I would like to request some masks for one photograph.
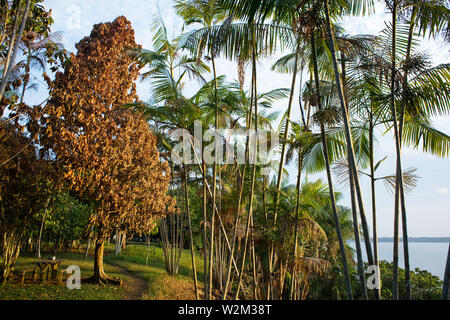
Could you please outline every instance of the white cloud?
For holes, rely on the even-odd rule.
[[[450,190],[446,188],[441,188],[436,191],[440,194],[444,194],[444,195],[446,194],[450,194]]]

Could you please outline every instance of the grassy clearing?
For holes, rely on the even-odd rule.
[[[55,283],[50,282],[43,284],[26,283],[22,285],[15,283],[7,283],[3,289],[0,289],[0,299],[3,300],[117,300],[122,298],[124,292],[123,288],[113,285],[101,286],[90,284],[82,284],[81,290],[70,290],[63,286],[58,285]],[[64,269],[71,265],[78,265],[81,270],[81,278],[87,278],[93,275],[93,259],[90,255],[86,260],[82,254],[72,253],[60,253],[56,255],[58,259],[66,259],[59,268]],[[21,270],[36,265],[32,262],[37,260],[34,256],[20,256],[15,270]],[[112,276],[120,277],[126,280],[117,267],[105,264],[105,271]],[[43,255],[44,259],[47,256]]]
[[[180,262],[179,275],[175,276],[169,276],[166,272],[162,248],[152,245],[149,250],[148,263],[146,267],[147,246],[144,244],[128,244],[126,250],[117,256],[112,254],[105,257],[105,262],[110,264],[119,266],[126,269],[135,276],[139,277],[148,281],[149,291],[146,298],[153,300],[178,300],[182,299],[186,300],[195,299],[195,294],[191,269],[191,257],[190,250],[183,250]],[[199,286],[203,280],[203,261],[197,253],[196,262]]]
[[[179,276],[170,276],[166,273],[163,252],[159,246],[152,245],[149,250],[148,262],[146,266],[147,245],[142,244],[128,244],[126,250],[116,257],[113,252],[114,246],[110,245],[106,247],[104,261],[105,270],[107,274],[124,279],[125,286],[120,287],[112,285],[102,286],[83,283],[80,290],[71,290],[51,282],[43,284],[27,283],[23,285],[16,283],[7,283],[4,288],[0,290],[0,300],[120,300],[124,298],[128,277],[122,273],[120,268],[124,268],[132,275],[148,282],[148,293],[143,296],[144,299],[159,300],[186,300],[195,299],[195,292],[192,278],[190,250],[183,250],[180,261]],[[60,265],[61,270],[71,265],[78,265],[81,270],[82,278],[89,278],[93,272],[93,256],[84,259],[84,254],[74,253],[58,253],[57,258],[66,260]],[[34,256],[20,256],[15,270],[19,270],[36,266],[33,262],[37,260]],[[203,279],[203,259],[197,254],[196,261],[199,285],[201,286]]]

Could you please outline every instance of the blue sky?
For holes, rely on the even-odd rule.
[[[182,22],[172,9],[173,1],[141,0],[48,0],[43,3],[47,9],[52,9],[54,21],[53,31],[62,31],[64,36],[63,44],[70,51],[75,51],[74,45],[81,39],[90,34],[93,24],[115,20],[116,16],[124,15],[131,21],[136,33],[136,42],[147,48],[151,48],[151,36],[150,27],[153,15],[157,13],[158,7],[169,32],[175,36],[181,32]],[[416,189],[406,196],[409,236],[450,236],[450,159],[439,159],[430,155],[425,155],[419,151],[406,149],[403,153],[404,168],[414,167],[418,169],[417,173],[421,178]],[[346,17],[342,22],[347,34],[376,34],[383,29],[390,16],[385,11],[383,6],[380,2],[374,15],[367,17]],[[393,199],[381,183],[377,186],[378,228],[380,236],[393,236]],[[290,77],[269,71],[271,65],[279,56],[261,61],[259,68],[259,90],[263,92],[277,88],[290,86],[291,81]],[[377,133],[378,143],[376,161],[388,156],[379,173],[384,176],[395,172],[394,142],[391,135],[382,135],[381,131]],[[422,41],[421,50],[426,50],[432,56],[434,64],[450,63],[449,48],[439,41],[427,40]],[[229,80],[237,79],[236,64],[221,59],[217,65],[218,73],[226,75]],[[365,206],[369,221],[371,216],[370,187],[368,179],[361,177],[363,190],[365,190]],[[433,121],[437,128],[450,135],[450,118],[440,118]],[[46,98],[45,85],[41,84],[40,92],[27,98],[30,103],[39,103]],[[138,93],[143,100],[150,98],[149,82],[139,84]],[[337,186],[338,191],[345,193],[342,204],[349,205],[349,198],[346,191],[347,186]],[[196,84],[186,84],[186,95],[195,92]],[[280,101],[274,107],[278,110],[285,110],[288,101]],[[295,182],[295,168],[289,167],[291,183]],[[315,175],[308,178],[312,180],[323,175]],[[293,116],[298,118],[299,113],[296,109]]]

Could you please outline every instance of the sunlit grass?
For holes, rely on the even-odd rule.
[[[118,267],[126,269],[133,275],[142,279],[148,283],[148,293],[142,298],[156,300],[166,300],[195,299],[190,250],[182,250],[180,262],[179,275],[169,276],[166,271],[162,248],[156,245],[151,245],[148,254],[148,262],[146,266],[147,245],[141,244],[128,244],[125,251],[116,256],[114,252],[114,245],[108,245],[105,249],[104,265],[106,274],[128,280]],[[113,285],[102,286],[82,283],[80,290],[70,290],[63,286],[51,282],[42,284],[28,282],[24,285],[15,282],[6,284],[4,288],[0,290],[0,299],[5,300],[120,300],[124,297],[125,288]],[[87,278],[93,275],[93,256],[88,256],[87,260],[82,253],[57,253],[57,259],[65,259],[59,269],[64,269],[71,265],[80,266],[82,278]],[[38,259],[31,255],[25,255],[19,257],[16,267],[17,271],[36,266],[34,262]],[[203,274],[203,258],[196,254],[197,275],[200,288],[202,288]],[[44,253],[43,258],[48,257]]]
[[[5,300],[117,300],[122,298],[124,289],[120,287],[112,285],[102,286],[90,284],[82,284],[80,290],[70,290],[64,285],[59,285],[50,282],[41,284],[33,284],[27,283],[23,285],[16,283],[7,283],[3,289],[0,289],[0,299]],[[59,268],[64,269],[71,265],[76,265],[80,267],[81,271],[81,278],[87,278],[93,275],[93,257],[89,256],[85,260],[83,254],[71,253],[58,253],[56,258],[65,260]],[[21,270],[27,268],[36,266],[34,261],[39,260],[32,256],[24,256],[19,257],[15,270]],[[117,267],[105,264],[105,272],[113,276],[125,278],[119,271]]]
[[[169,276],[166,271],[164,261],[163,250],[159,246],[151,245],[149,249],[148,262],[146,266],[147,246],[144,244],[135,244],[131,245],[127,245],[126,250],[122,252],[117,256],[112,254],[105,257],[105,262],[118,265],[128,270],[133,274],[144,279],[148,280],[149,286],[148,299],[162,300],[195,299],[192,271],[191,255],[190,250],[183,250],[181,255],[179,271],[179,275],[173,276]],[[196,262],[198,282],[200,286],[203,280],[203,261],[197,253],[196,256]]]

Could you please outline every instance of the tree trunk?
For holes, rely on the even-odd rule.
[[[86,280],[88,282],[102,285],[110,283],[111,284],[122,285],[122,279],[115,278],[107,275],[104,271],[104,265],[103,261],[104,255],[104,243],[105,243],[103,231],[101,230],[100,226],[95,244],[94,263],[94,273],[92,277]]]
[[[127,231],[125,229],[122,233],[121,244],[121,249],[123,252],[126,248],[127,235]]]
[[[21,42],[22,37],[25,27],[30,8],[31,0],[27,0],[27,1],[20,28],[17,38],[17,39],[14,44],[14,48],[7,68],[4,68],[7,70],[0,84],[0,102],[3,98],[3,96],[14,66],[15,61],[17,54],[19,50],[19,46]]]
[[[116,229],[115,234],[115,255],[119,255],[121,246],[120,245],[120,240],[121,238],[119,229]]]
[[[145,235],[146,243],[146,260],[145,264],[146,266],[148,265],[148,261],[150,248],[150,237],[149,235]]]
[[[356,206],[355,191],[353,175],[351,172],[349,173],[350,179],[351,205],[352,207],[353,224],[355,239],[355,244],[357,255],[357,262],[359,279],[362,296],[364,300],[368,300],[367,290],[366,285],[364,273],[364,268],[362,254],[361,250],[360,235],[359,225],[357,211]]]
[[[354,181],[362,227],[364,236],[364,241],[366,249],[368,261],[370,265],[374,265],[374,261],[373,257],[369,231],[365,212],[361,188],[359,178],[358,166],[356,160],[352,137],[349,116],[345,100],[336,56],[334,36],[331,23],[329,7],[329,0],[324,0],[327,30],[329,39],[329,43],[328,45],[331,55],[335,77],[338,95],[340,103],[344,126],[346,141],[349,151],[350,151],[348,155],[350,168],[353,172]],[[378,294],[376,294],[376,298],[379,299]]]
[[[245,236],[244,245],[244,250],[242,256],[243,257],[241,267],[239,274],[239,278],[236,290],[235,297],[236,301],[239,297],[239,293],[243,275],[246,257],[247,246],[249,235],[250,228],[252,220],[254,195],[256,175],[256,165],[258,150],[258,109],[257,89],[256,60],[255,46],[253,44],[252,70],[252,86],[254,101],[254,114],[255,120],[254,124],[255,128],[255,137],[253,153],[253,164],[251,182],[251,188],[249,198],[249,204],[248,213]],[[250,152],[249,154],[249,164],[250,162]]]
[[[401,166],[401,156],[398,160],[400,166],[397,170],[401,173],[400,189],[402,217],[403,248],[404,252],[405,271],[406,291],[407,299],[410,300],[411,298],[410,266],[409,257],[409,244],[407,228],[407,220],[403,180],[403,176]],[[407,68],[404,73],[404,77],[402,87],[403,92],[399,122],[399,146],[401,152],[405,116],[405,112],[408,93],[408,77],[409,71]],[[409,30],[408,40],[405,61],[409,63],[412,48],[412,44],[414,33],[414,27],[417,11],[417,7],[413,6]]]
[[[5,78],[11,61],[11,57],[15,46],[16,39],[16,35],[19,27],[19,23],[20,3],[18,3],[15,13],[14,20],[14,22],[12,30],[10,42],[6,58],[5,58],[3,74],[2,75],[2,80],[1,84],[3,84],[3,81],[7,78]],[[7,31],[6,24],[6,20],[5,22],[5,37],[6,35]]]
[[[284,137],[286,140],[289,134],[290,124],[291,120],[290,120],[293,101],[295,90],[295,86],[297,75],[298,70],[299,54],[299,50],[300,46],[297,43],[293,74],[292,78],[290,95],[289,100],[288,107],[286,115],[286,124],[284,133]],[[280,157],[280,161],[277,179],[277,192],[275,195],[275,206],[274,219],[273,223],[275,226],[277,219],[277,211],[279,196],[281,190],[282,180],[286,150],[286,142],[283,140],[281,153]],[[272,275],[273,262],[274,254],[274,248],[273,243],[270,248],[269,257],[269,263],[270,275]],[[273,281],[272,276],[270,281]]]
[[[351,205],[353,225],[356,251],[357,255],[357,266],[359,278],[359,282],[362,296],[364,300],[368,300],[368,296],[364,273],[364,267],[361,249],[360,236],[358,217],[356,205],[354,176],[351,170],[349,170],[350,193],[351,195]],[[342,78],[344,98],[346,103],[347,111],[348,112],[347,96],[346,75],[346,59],[345,54],[341,51],[342,74]],[[347,155],[352,152],[347,144]]]
[[[217,165],[216,161],[217,157],[215,154],[214,158],[212,184],[213,182],[212,203],[212,210],[210,228],[210,241],[209,264],[208,277],[209,281],[208,286],[208,299],[211,299],[212,293],[213,268],[214,244],[215,215],[216,204],[217,184]],[[215,101],[215,129],[217,134],[218,126],[218,110],[219,106],[218,99],[217,78],[215,61],[214,58],[214,54],[212,54],[212,61],[214,81]],[[218,139],[217,135],[214,140]],[[215,140],[216,145],[219,143]]]
[[[95,246],[94,259],[94,271],[93,280],[96,281],[101,282],[105,276],[103,264],[104,246],[104,241],[98,239],[96,242]]]
[[[224,286],[224,290],[222,296],[222,300],[226,300],[230,283],[232,262],[234,258],[234,254],[236,247],[237,241],[238,228],[240,221],[240,217],[242,206],[243,192],[244,188],[246,171],[247,167],[247,163],[245,159],[241,178],[239,185],[239,193],[237,209],[236,214],[234,218],[234,230],[233,234],[232,245],[227,262],[226,274]],[[251,93],[251,98],[250,109],[248,113],[248,120],[247,122],[248,128],[251,128],[253,120],[253,113],[252,102],[254,99],[254,91],[252,88]],[[245,158],[246,160],[249,157],[249,148],[250,140],[248,136],[246,140]],[[239,162],[235,164],[239,167]]]
[[[450,242],[447,256],[447,260],[445,270],[443,286],[442,295],[442,300],[447,300],[449,299],[449,295],[450,277]]]
[[[339,241],[340,251],[343,267],[345,286],[346,284],[347,297],[350,301],[353,297],[347,263],[346,255],[345,250],[345,246],[342,235],[337,208],[333,182],[332,180],[331,169],[329,158],[326,133],[325,128],[323,122],[320,123],[321,139],[322,137],[323,151],[325,160],[327,177],[329,189],[330,197],[338,240]],[[322,107],[320,92],[320,80],[318,71],[317,58],[315,39],[314,33],[312,33],[311,38],[311,45],[314,69],[314,76],[316,88],[316,92],[318,105],[318,110],[321,111]]]
[[[43,230],[44,229],[45,219],[47,215],[48,211],[48,206],[50,199],[51,198],[48,198],[45,208],[43,218],[42,217],[41,224],[38,238],[37,245],[37,257],[40,258],[41,258],[41,242]]]
[[[4,286],[6,282],[11,271],[13,270],[20,252],[21,241],[21,237],[14,232],[4,232],[1,246],[2,258],[2,264],[0,267],[1,274],[0,275],[0,288]]]
[[[394,299],[399,299],[398,284],[398,243],[399,207],[400,205],[402,216],[403,240],[405,263],[406,299],[411,300],[410,281],[410,272],[409,259],[408,240],[406,218],[406,211],[404,195],[403,173],[401,159],[401,140],[398,124],[397,112],[395,100],[396,66],[396,37],[395,37],[397,29],[397,8],[398,2],[394,0],[392,12],[392,26],[393,30],[392,47],[392,67],[391,90],[391,108],[393,119],[396,153],[397,160],[396,165],[396,180],[395,201],[394,224],[394,262],[393,285],[393,293]]]
[[[295,212],[294,235],[294,240],[293,257],[293,261],[291,271],[290,295],[290,300],[293,300],[294,298],[295,275],[297,271],[296,268],[296,259],[297,251],[298,243],[297,245],[298,239],[298,223],[300,211],[300,207],[301,185],[301,174],[303,166],[303,158],[301,146],[298,151],[298,169],[296,189],[296,205]]]
[[[208,286],[208,256],[207,233],[207,222],[206,224],[207,218],[207,189],[206,164],[202,155],[203,177],[203,236],[204,270],[204,299],[207,300],[208,298],[208,291],[209,293]]]
[[[373,114],[371,109],[370,111],[369,138],[370,160],[369,158],[370,166],[371,193],[372,211],[372,224],[373,230],[372,230],[374,261],[377,269],[378,281],[380,285],[379,289],[377,289],[378,295],[381,300],[381,283],[379,271],[378,241],[377,223],[376,204],[376,195],[374,157],[374,131]]]

